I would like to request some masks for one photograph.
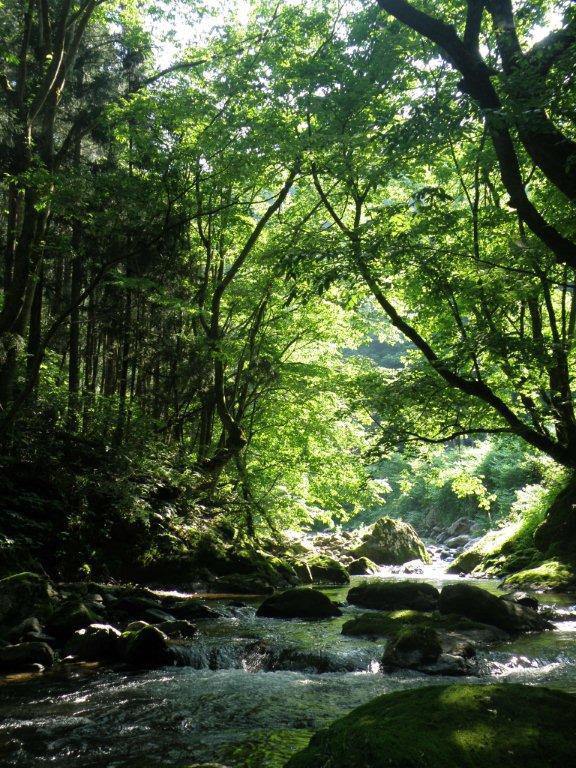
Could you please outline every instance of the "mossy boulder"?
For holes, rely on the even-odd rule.
[[[38,574],[30,572],[23,572],[0,579],[0,625],[15,625],[31,615],[43,618],[49,615],[53,609],[58,597],[57,591],[48,579]]]
[[[129,665],[145,668],[160,666],[173,663],[173,656],[170,651],[168,636],[156,627],[148,626],[136,632],[124,632],[121,639],[124,643],[124,656]]]
[[[504,586],[508,586],[521,587],[525,589],[554,589],[559,590],[566,589],[570,589],[576,586],[576,566],[553,559],[547,560],[535,567],[526,569],[510,575],[503,582]]]
[[[476,642],[489,642],[506,639],[508,634],[482,623],[478,622],[453,614],[444,615],[437,612],[423,612],[411,610],[399,610],[390,612],[366,613],[347,621],[342,628],[342,634],[350,636],[359,636],[376,638],[385,637],[390,637],[405,629],[431,629],[458,633]]]
[[[513,634],[529,631],[539,631],[549,629],[553,629],[553,625],[532,609],[507,600],[478,587],[464,583],[446,585],[440,594],[439,611],[444,614],[457,614],[479,622],[492,625]]]
[[[401,582],[378,580],[369,580],[349,590],[347,601],[352,604],[367,608],[383,610],[411,609],[423,611],[432,611],[438,606],[439,592],[433,585],[424,582],[410,581]]]
[[[399,565],[412,560],[419,559],[426,563],[432,562],[424,544],[412,526],[405,522],[388,517],[383,517],[375,523],[371,529],[364,537],[360,545],[351,552],[355,558],[366,557],[380,565]]]
[[[361,557],[354,560],[348,564],[347,568],[349,575],[372,575],[378,572],[379,566],[367,557]]]
[[[384,695],[354,710],[314,736],[307,748],[287,762],[286,768],[423,768],[559,768],[572,764],[574,755],[573,735],[576,718],[576,697],[560,691],[513,684],[467,685],[432,686]]]
[[[307,561],[313,581],[339,585],[350,583],[350,578],[347,569],[339,562],[333,558],[323,555],[319,555],[312,558]]]
[[[261,616],[285,619],[297,618],[308,619],[323,619],[341,615],[341,611],[328,597],[318,590],[306,587],[300,587],[277,593],[266,599],[257,610],[257,616]]]

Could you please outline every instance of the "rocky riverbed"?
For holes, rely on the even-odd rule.
[[[277,768],[306,743],[312,732],[382,693],[456,681],[483,684],[510,682],[549,685],[576,693],[576,643],[573,598],[561,595],[542,595],[539,616],[554,623],[554,630],[498,635],[486,642],[474,642],[474,666],[449,677],[441,668],[417,669],[384,663],[391,636],[342,634],[344,625],[367,614],[382,615],[382,611],[346,601],[349,586],[322,588],[339,615],[312,621],[300,618],[284,620],[256,614],[264,598],[214,596],[198,601],[198,595],[160,593],[162,611],[176,605],[204,604],[206,618],[184,619],[196,627],[192,637],[168,639],[166,643],[177,655],[157,666],[139,670],[142,659],[59,663],[42,674],[14,673],[1,679],[0,691],[0,758],[2,765],[26,768],[75,765],[126,768],[148,766],[182,766],[213,761],[234,768],[253,766]],[[438,590],[450,584],[478,586],[494,595],[500,590],[496,581],[463,579],[445,574],[442,565],[434,564],[413,575],[392,573],[391,567],[379,569],[378,577],[392,584],[425,582]],[[350,586],[357,591],[368,579],[355,575]],[[440,615],[433,605],[426,605],[426,615]],[[432,630],[444,632],[445,628],[437,624]]]

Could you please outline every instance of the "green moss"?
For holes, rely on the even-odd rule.
[[[573,730],[576,719],[576,696],[544,688],[508,684],[484,686],[455,685],[451,686],[435,686],[399,692],[380,697],[358,708],[315,735],[307,748],[288,762],[286,768],[464,768],[538,768],[568,765],[573,762]]]
[[[312,558],[309,558],[306,562],[310,570],[311,575],[314,582],[322,582],[332,584],[346,584],[350,582],[350,578],[347,569],[338,561],[326,555],[318,555]]]
[[[440,629],[448,631],[464,631],[474,629],[484,629],[486,625],[455,615],[444,615],[437,612],[428,613],[410,610],[400,610],[387,613],[366,613],[347,622],[343,625],[342,634],[353,636],[388,637],[405,628],[427,628]]]
[[[254,734],[241,743],[225,750],[221,758],[227,764],[233,765],[237,768],[283,768],[287,760],[304,747],[310,739],[312,732],[308,730],[299,730],[270,731]]]
[[[576,583],[576,569],[572,566],[557,560],[548,560],[535,567],[523,570],[513,574],[504,580],[504,586],[510,586],[537,589],[543,588],[558,589],[573,587]]]

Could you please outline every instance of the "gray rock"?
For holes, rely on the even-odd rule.
[[[478,673],[478,665],[474,646],[466,639],[450,633],[442,633],[430,628],[412,628],[399,632],[387,645],[382,661],[383,665],[386,669],[410,669],[433,675],[445,675],[449,676],[474,675]]]
[[[111,661],[120,657],[120,644],[121,632],[113,626],[104,624],[93,624],[75,632],[72,638],[66,647],[65,652],[85,661]]]
[[[192,638],[198,634],[198,630],[196,626],[186,619],[182,619],[178,620],[174,619],[169,621],[163,622],[157,625],[158,629],[159,629],[171,638]]]
[[[132,665],[145,668],[165,665],[172,663],[173,659],[168,642],[168,636],[156,627],[148,626],[135,633],[126,633],[122,636],[125,641],[125,658],[128,663]]]
[[[52,649],[48,644],[41,642],[25,642],[14,645],[10,645],[0,649],[0,668],[6,671],[23,671],[30,670],[35,665],[39,665],[44,668],[52,666],[54,662],[54,653]]]
[[[440,595],[439,609],[441,613],[462,615],[472,620],[492,625],[511,633],[515,633],[553,629],[553,625],[532,609],[504,599],[478,587],[464,583],[445,585]]]

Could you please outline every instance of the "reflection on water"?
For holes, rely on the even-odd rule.
[[[115,672],[75,666],[46,675],[0,685],[0,765],[18,768],[67,767],[146,768],[152,766],[178,766],[215,760],[236,768],[280,768],[292,752],[302,747],[312,731],[379,694],[411,687],[452,682],[444,678],[435,678],[414,673],[381,674],[378,669],[385,642],[341,636],[342,623],[359,610],[345,606],[343,617],[321,622],[281,621],[255,618],[255,601],[242,598],[248,605],[229,608],[230,617],[201,624],[202,637],[193,643],[194,668],[169,668],[139,673]],[[492,677],[470,680],[482,685],[492,680],[554,685],[576,693],[576,622],[559,622],[557,631],[524,637],[500,645],[485,656],[485,665]],[[438,584],[459,580],[433,568],[417,577]],[[333,600],[344,601],[348,588],[326,590]],[[481,580],[480,586],[497,591],[496,581]],[[393,578],[407,578],[384,571],[381,575]],[[555,603],[566,604],[566,598],[557,597]],[[320,675],[318,668],[330,670]]]

